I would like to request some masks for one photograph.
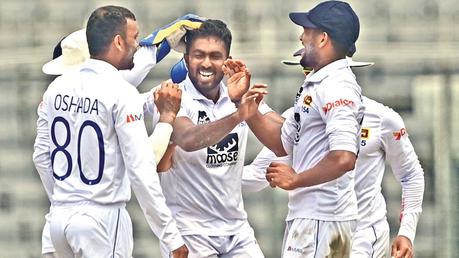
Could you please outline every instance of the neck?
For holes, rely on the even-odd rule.
[[[316,72],[320,70],[322,68],[329,64],[345,57],[331,56],[325,57],[321,58],[317,65],[314,67],[313,67]]]
[[[216,87],[216,88],[211,90],[211,91],[204,93],[202,93],[207,99],[212,100],[215,104],[218,100],[220,95],[220,87]]]
[[[91,55],[91,58],[94,59],[104,61],[110,64],[115,67],[115,68],[119,70],[119,65],[118,60],[115,55],[111,54],[110,55],[110,51],[105,51],[107,52],[97,55]]]

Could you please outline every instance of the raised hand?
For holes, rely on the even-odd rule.
[[[412,244],[410,240],[407,237],[399,235],[394,240],[392,244],[391,253],[391,257],[394,258],[411,258],[413,257],[413,253]]]
[[[172,252],[172,257],[175,258],[187,258],[188,256],[188,252],[189,252],[187,247],[184,245],[183,245],[177,249],[173,251]]]
[[[225,75],[228,79],[227,80],[228,93],[230,98],[233,102],[239,102],[244,94],[247,92],[250,86],[250,81],[251,75],[246,66],[241,60],[227,59],[224,63],[223,68],[222,68]]]
[[[268,93],[266,89],[268,85],[262,84],[256,84],[246,92],[242,97],[239,105],[238,108],[239,115],[240,115],[242,120],[246,120],[251,118],[252,116],[256,114],[259,105],[263,99],[266,94]]]
[[[178,85],[173,83],[169,81],[161,82],[161,87],[154,92],[154,96],[155,104],[158,109],[160,113],[160,121],[165,122],[172,123],[175,119],[176,115],[180,108],[182,92]]]
[[[269,183],[271,187],[279,187],[286,190],[292,190],[296,188],[295,183],[296,179],[298,175],[291,167],[283,163],[276,162],[272,162],[268,168],[267,167],[266,178]]]

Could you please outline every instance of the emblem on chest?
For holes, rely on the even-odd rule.
[[[370,136],[370,128],[362,128],[361,131],[361,146],[366,146]]]
[[[197,125],[209,123],[210,122],[210,118],[208,117],[206,112],[204,111],[198,111],[198,114]]]

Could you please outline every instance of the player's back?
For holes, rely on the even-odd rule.
[[[95,60],[91,60],[80,69],[82,70],[65,74],[55,80],[44,95],[44,102],[47,110],[51,159],[55,181],[53,197],[54,204],[81,202],[93,202],[101,204],[124,202],[128,201],[130,197],[130,190],[116,130],[116,126],[120,119],[121,110],[124,106],[123,99],[135,99],[138,95],[134,88],[123,80],[116,69],[107,63]],[[140,118],[141,113],[126,118],[133,121]]]

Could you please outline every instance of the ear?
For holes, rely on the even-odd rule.
[[[321,48],[325,46],[329,43],[330,39],[330,38],[327,32],[322,32],[319,36],[319,47]]]
[[[122,50],[124,46],[124,41],[121,36],[122,35],[117,34],[117,36],[116,34],[113,40],[113,44],[115,45],[116,49],[120,50],[118,51],[122,51]]]

